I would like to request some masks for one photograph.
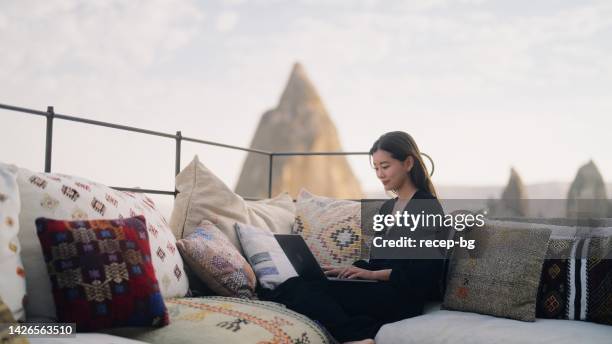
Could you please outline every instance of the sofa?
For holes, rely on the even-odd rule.
[[[141,216],[146,218],[151,247],[151,260],[167,312],[168,324],[164,326],[113,326],[90,332],[78,332],[74,337],[56,338],[28,338],[31,343],[71,343],[75,340],[86,343],[194,343],[335,343],[334,338],[318,323],[277,303],[257,300],[256,295],[251,299],[216,294],[188,267],[177,248],[177,242],[196,230],[203,218],[209,219],[227,235],[227,239],[243,254],[233,224],[240,222],[264,228],[274,233],[296,233],[302,235],[322,265],[342,265],[367,256],[368,239],[373,235],[360,228],[359,203],[322,197],[303,192],[295,204],[286,193],[263,201],[247,201],[236,195],[196,159],[177,176],[176,184],[178,192],[172,216],[169,220],[157,212],[153,201],[144,195],[125,193],[74,176],[34,172],[0,163],[0,169],[13,172],[13,193],[20,203],[18,232],[12,232],[10,242],[18,242],[12,264],[25,271],[25,275],[15,279],[11,294],[0,291],[3,300],[12,307],[13,317],[24,323],[57,321],[56,312],[63,311],[55,306],[45,262],[39,252],[40,246],[32,219],[41,216],[77,219]],[[384,325],[376,336],[376,343],[573,343],[612,343],[612,325],[577,320],[543,319],[523,321],[458,309],[462,308],[445,300],[427,304],[424,315]],[[551,225],[538,219],[500,219],[506,227],[530,225],[548,230]],[[350,244],[334,242],[338,237],[326,232],[334,222],[350,240]],[[80,205],[87,194],[103,190],[94,203],[89,199]],[[19,302],[6,302],[7,297],[20,297]],[[612,307],[612,295],[608,294],[603,297]],[[16,210],[5,207],[0,214],[4,215]],[[119,210],[123,203],[130,204],[123,212]],[[0,193],[10,195],[10,189],[4,188]],[[308,217],[314,217],[317,221],[309,221]],[[568,229],[558,229],[562,234]]]
[[[427,305],[424,315],[385,325],[381,328],[376,337],[376,343],[402,344],[423,343],[470,343],[474,344],[485,343],[568,343],[610,343],[612,336],[612,330],[609,325],[604,325],[580,321],[544,319],[537,319],[533,322],[526,322],[467,312],[445,310],[441,309],[440,303],[431,303]]]
[[[141,267],[153,266],[155,280],[149,279],[157,296],[162,295],[168,325],[162,326],[153,320],[150,326],[107,326],[98,330],[87,329],[83,332],[78,331],[79,322],[97,308],[87,308],[87,313],[77,308],[70,311],[79,311],[79,317],[71,317],[77,324],[77,335],[60,338],[30,337],[29,342],[74,342],[75,337],[79,342],[103,343],[166,342],[180,343],[209,342],[335,343],[334,339],[316,322],[279,304],[252,299],[216,295],[208,290],[202,296],[196,297],[198,280],[191,275],[177,248],[177,237],[170,228],[170,221],[158,211],[153,200],[143,194],[119,191],[80,177],[56,173],[41,173],[11,165],[0,163],[0,180],[3,184],[0,190],[0,216],[3,229],[1,238],[4,258],[0,263],[6,283],[0,283],[0,304],[4,314],[22,324],[58,322],[58,315],[71,316],[65,309],[71,304],[58,304],[54,287],[69,284],[73,281],[56,283],[58,279],[51,281],[47,269],[51,264],[40,241],[41,227],[35,226],[49,221],[55,224],[111,220],[111,225],[139,217],[144,217],[142,233],[149,244],[146,254],[138,257]],[[283,206],[293,210],[292,198],[284,194],[275,199],[253,202],[250,209],[259,220],[267,211],[270,216],[276,215],[270,208],[280,210]],[[110,293],[101,295],[93,293],[94,299],[98,297],[109,305]],[[7,334],[7,328],[2,328],[2,339],[24,340]],[[265,227],[266,222],[259,222],[246,216],[239,219]],[[97,286],[79,277],[79,284],[88,289]],[[116,283],[111,281],[114,287],[125,285],[127,274]],[[222,209],[230,209],[226,198],[221,197]],[[115,277],[105,270],[107,282]],[[290,214],[293,222],[293,212],[284,210],[285,218]],[[85,254],[80,245],[75,255]],[[289,233],[291,229],[288,223],[284,232]],[[90,296],[86,291],[79,297]],[[87,304],[82,300],[78,300],[81,306]],[[71,250],[64,250],[63,255],[69,254]],[[110,314],[118,318],[122,314]],[[58,222],[52,219],[67,219]],[[269,225],[276,231],[282,230]]]

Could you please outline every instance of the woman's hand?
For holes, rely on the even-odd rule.
[[[326,276],[335,276],[339,278],[346,278],[353,279],[351,278],[372,279],[376,279],[376,275],[375,271],[371,271],[353,266],[337,267],[327,266],[323,266],[324,272]]]

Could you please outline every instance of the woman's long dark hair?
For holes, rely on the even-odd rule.
[[[409,176],[417,188],[428,192],[437,197],[435,189],[431,181],[429,173],[424,163],[419,149],[414,140],[408,133],[401,131],[392,131],[384,134],[377,139],[372,146],[369,152],[370,161],[373,154],[379,149],[387,152],[395,159],[404,162],[409,156],[413,157],[414,163],[413,168],[409,171]]]

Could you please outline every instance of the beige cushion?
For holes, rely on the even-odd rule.
[[[170,222],[171,227],[177,238],[182,238],[193,232],[203,220],[208,220],[215,224],[229,239],[234,246],[240,248],[234,228],[234,223],[238,222],[266,228],[275,233],[289,234],[295,218],[295,207],[291,198],[288,193],[283,193],[274,198],[257,201],[246,201],[230,189],[217,177],[199,161],[196,155],[192,162],[179,173],[176,178],[176,188],[179,193],[176,198]]]
[[[454,254],[450,262],[447,286],[443,307],[449,309],[480,313],[526,321],[535,321],[536,301],[541,271],[551,230],[520,228],[509,228],[487,224],[483,227],[473,229],[465,234],[467,240],[476,240],[476,248],[469,254]]]
[[[342,200],[315,195],[302,188],[298,196],[296,204],[296,221],[294,225],[293,232],[302,236],[320,265],[349,265],[360,258],[362,244],[361,221],[361,207],[359,202],[347,200]]]

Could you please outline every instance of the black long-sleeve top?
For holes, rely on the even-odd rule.
[[[369,270],[376,270],[391,269],[390,279],[389,282],[402,293],[406,293],[416,299],[420,299],[424,302],[428,300],[441,300],[443,293],[443,286],[442,281],[444,266],[444,259],[370,259],[369,261],[361,260],[354,262],[352,265]],[[418,190],[407,204],[403,211],[410,213],[418,214],[422,211],[426,214],[439,214],[444,216],[443,209],[436,197],[424,190]],[[387,201],[382,205],[378,213],[384,215],[391,214],[398,197]],[[412,201],[416,199],[428,201]]]

